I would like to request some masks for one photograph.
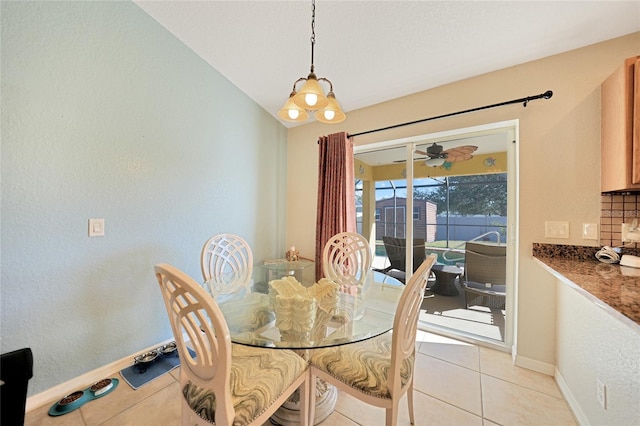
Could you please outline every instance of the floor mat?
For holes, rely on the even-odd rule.
[[[148,365],[144,367],[135,364],[120,371],[120,374],[123,378],[134,390],[151,381],[172,370],[180,365],[180,361],[177,350],[174,354],[159,357]],[[191,349],[189,349],[190,354],[195,358],[195,352]]]

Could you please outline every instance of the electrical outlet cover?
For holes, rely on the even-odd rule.
[[[640,242],[640,231],[635,223],[630,224],[624,223],[621,225],[621,238],[622,242]]]
[[[598,238],[598,225],[595,223],[583,223],[583,233],[582,238],[584,239],[597,240]]]

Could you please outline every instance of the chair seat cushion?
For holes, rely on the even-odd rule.
[[[232,344],[232,364],[230,376],[230,380],[235,417],[233,425],[247,425],[266,410],[308,367],[307,362],[293,351],[256,348]],[[189,406],[203,419],[213,424],[215,417],[216,398],[212,391],[199,387],[189,381],[183,389],[183,394]]]
[[[390,333],[385,334],[359,343],[314,350],[310,361],[312,366],[327,373],[341,382],[365,394],[379,398],[390,399],[391,395],[387,385],[388,372],[390,368],[392,342]],[[413,375],[414,365],[414,355],[403,360],[400,373],[403,388]]]

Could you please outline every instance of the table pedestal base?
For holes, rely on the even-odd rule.
[[[316,395],[315,416],[313,424],[314,426],[325,420],[334,410],[337,398],[337,390],[334,386],[330,385],[323,381],[317,380],[316,386],[314,387]],[[276,425],[287,426],[299,425],[299,399],[299,395],[297,395],[295,402],[290,400],[284,403],[271,418],[271,423]]]
[[[445,296],[457,296],[459,293],[455,285],[455,281],[458,276],[462,274],[463,270],[455,266],[441,265],[433,265],[432,270],[436,278],[435,283],[430,287],[430,291],[433,293]]]

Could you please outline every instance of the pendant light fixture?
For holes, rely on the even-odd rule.
[[[314,71],[315,19],[315,0],[312,0],[312,17],[311,26],[312,32],[311,39],[311,62],[310,73],[306,78],[302,77],[295,81],[291,92],[288,99],[283,107],[277,114],[281,119],[292,122],[305,122],[309,117],[309,112],[315,111],[314,117],[321,122],[330,124],[343,122],[346,117],[334,95],[333,88],[331,81],[324,77],[318,78]],[[329,84],[329,91],[326,95],[319,81],[323,81]],[[301,87],[300,91],[296,91],[296,85],[302,81],[306,82]]]

